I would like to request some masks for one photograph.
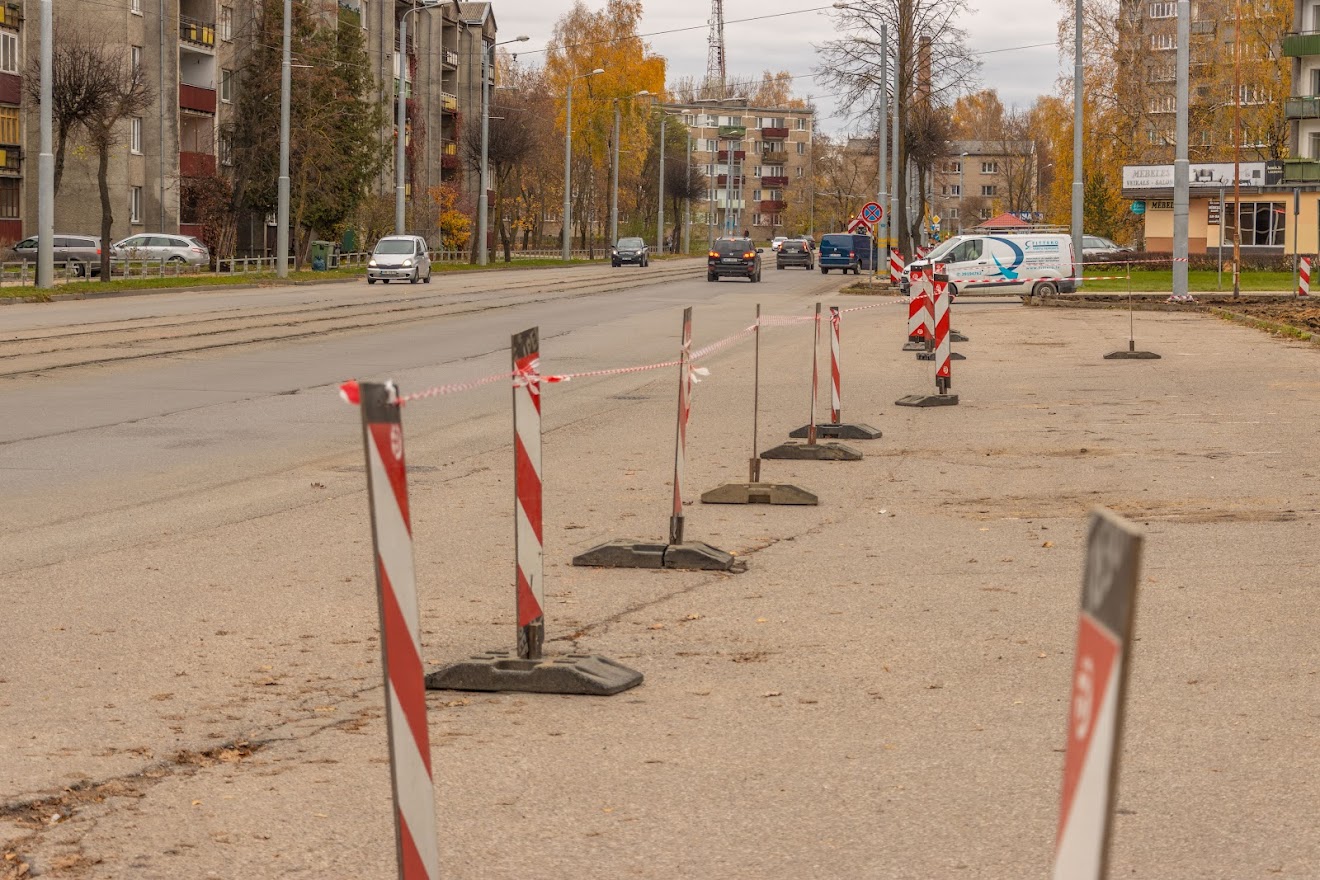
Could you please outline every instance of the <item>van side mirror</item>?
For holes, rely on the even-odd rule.
[[[763,253],[764,248],[758,248],[760,247],[756,248],[756,253]]]

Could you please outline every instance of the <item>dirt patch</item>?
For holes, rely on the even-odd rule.
[[[956,509],[956,513],[964,518],[979,521],[1010,519],[1028,520],[1082,517],[1093,506],[1102,505],[1136,522],[1165,522],[1191,524],[1293,522],[1313,513],[1287,507],[1282,498],[1240,498],[1230,506],[1221,499],[1202,498],[1173,501],[1145,501],[1107,497],[1097,493],[1083,496],[1012,496],[942,502],[942,507]]]
[[[1320,341],[1313,337],[1320,337],[1320,303],[1313,303],[1307,300],[1296,300],[1289,302],[1223,304],[1222,308],[1212,309],[1213,313],[1221,317],[1261,329],[1279,335],[1300,339],[1304,341]]]

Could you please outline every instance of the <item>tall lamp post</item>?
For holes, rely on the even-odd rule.
[[[959,164],[959,196],[958,207],[959,211],[958,226],[959,233],[962,233],[964,220],[963,213],[963,203],[965,182],[965,163],[969,154],[964,152],[960,155]]]
[[[423,9],[429,9],[440,5],[443,0],[420,0],[419,4],[414,5],[403,13],[400,19],[397,55],[398,75],[396,80],[395,99],[397,106],[396,127],[395,162],[395,234],[401,235],[405,233],[405,153],[406,107],[405,86],[407,67],[406,43],[407,39],[407,16]]]
[[[614,98],[613,103],[614,117],[613,121],[611,183],[611,196],[609,230],[610,246],[617,244],[618,238],[618,179],[620,163],[620,149],[621,125],[619,101],[626,98]],[[630,97],[645,97],[651,94],[648,90],[643,90]]]
[[[660,128],[660,142],[659,165],[658,194],[657,253],[665,254],[664,205],[666,127],[667,120],[671,114],[664,111],[663,105],[656,105],[661,107]]]
[[[488,264],[489,255],[488,238],[488,207],[489,179],[488,170],[490,87],[490,79],[494,64],[494,50],[497,45],[529,41],[529,36],[519,35],[513,39],[499,43],[491,43],[482,51],[482,87],[481,154],[479,179],[478,228],[478,265],[484,266]]]
[[[54,179],[53,132],[53,22],[53,0],[42,0],[40,10],[40,34],[41,38],[39,54],[40,76],[39,160],[38,237],[37,286],[44,288],[52,286],[54,271],[53,248]]]
[[[561,258],[565,261],[570,260],[571,231],[571,149],[572,127],[572,95],[573,85],[576,80],[604,73],[604,68],[597,68],[585,74],[576,74],[569,79],[566,92],[564,189],[561,236],[562,242]]]
[[[279,166],[277,190],[276,271],[277,277],[283,278],[288,276],[290,188],[289,168],[290,156],[291,65],[292,0],[285,0],[283,10]]]

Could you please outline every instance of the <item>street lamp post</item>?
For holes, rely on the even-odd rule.
[[[616,97],[613,101],[614,109],[614,117],[612,151],[610,228],[609,233],[611,246],[617,244],[618,236],[618,178],[620,162],[620,142],[621,132],[619,103],[621,99]],[[632,97],[645,97],[651,94],[648,90],[642,90]]]
[[[566,91],[565,142],[564,196],[563,200],[561,237],[562,243],[561,256],[567,262],[570,258],[571,234],[571,149],[572,127],[572,93],[573,85],[576,80],[604,73],[604,68],[597,68],[587,73],[570,76]]]
[[[405,233],[405,144],[406,114],[405,81],[407,66],[406,39],[407,35],[407,16],[423,9],[433,8],[441,4],[442,0],[421,0],[420,5],[415,5],[405,11],[400,18],[397,56],[398,75],[396,80],[395,99],[397,105],[396,122],[395,166],[395,234],[401,235]]]
[[[494,50],[496,46],[514,42],[524,42],[530,38],[525,35],[521,35],[513,39],[499,43],[492,43],[482,51],[482,109],[481,132],[481,155],[479,179],[478,228],[479,229],[478,254],[478,265],[487,265],[489,258],[488,235],[488,201],[489,185],[488,164],[490,89],[490,78],[494,63]]]
[[[290,153],[291,69],[292,1],[285,0],[283,10],[280,128],[279,173],[277,188],[276,277],[285,278],[288,274],[290,187],[289,171]]]
[[[965,182],[965,163],[969,154],[965,152],[960,155],[959,166],[959,200],[958,204],[959,212],[958,225],[959,233],[962,232],[964,220],[963,213],[963,203]]]
[[[42,0],[40,11],[40,30],[41,40],[39,52],[40,80],[39,156],[38,237],[37,286],[43,288],[53,286],[54,264],[53,255],[54,204],[53,110],[53,0]]]

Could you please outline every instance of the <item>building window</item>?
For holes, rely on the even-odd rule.
[[[981,164],[981,174],[994,174],[999,172],[998,163],[995,161],[983,161]]]
[[[1320,132],[1314,132],[1309,134],[1308,138],[1309,148],[1309,155],[1311,159],[1320,160]]]
[[[143,57],[143,47],[139,46],[131,46],[131,70],[135,73],[140,73],[142,69]]]
[[[1280,247],[1284,246],[1285,230],[1285,204],[1281,202],[1244,202],[1239,205],[1239,224],[1242,246],[1259,246]]]
[[[19,219],[20,183],[19,178],[0,178],[0,218],[7,219]]]
[[[1172,34],[1162,34],[1154,33],[1150,35],[1151,49],[1159,51],[1176,49],[1176,36]]]
[[[952,196],[957,197],[961,197],[961,184],[953,184],[948,187],[949,193]]]
[[[949,173],[960,173],[962,169],[962,165],[961,161],[954,161],[947,164],[944,170]]]
[[[800,178],[804,176],[803,175],[804,170],[801,166],[797,166],[795,170],[796,170],[796,177]]]
[[[798,155],[804,155],[806,151],[806,146],[805,142],[797,142],[796,147],[796,151]]]
[[[1152,2],[1149,8],[1149,18],[1154,19],[1159,19],[1174,18],[1176,15],[1176,2]]]
[[[16,107],[0,107],[0,143],[18,145],[22,144],[20,133],[20,109]]]
[[[1153,114],[1162,113],[1172,113],[1176,112],[1176,100],[1175,96],[1160,96],[1151,99],[1148,106],[1148,112]]]
[[[991,208],[982,208],[980,211],[980,220],[987,220],[991,218]]]
[[[1239,102],[1243,105],[1260,105],[1269,102],[1271,96],[1267,90],[1253,86],[1247,85],[1241,85],[1239,88]]]
[[[130,121],[130,151],[135,154],[142,154],[142,123],[143,121],[141,117],[132,117]]]
[[[795,120],[796,122],[796,130],[801,131],[806,131],[806,120],[800,117]]]
[[[225,103],[232,103],[233,75],[233,71],[228,69],[222,69],[221,73],[220,90],[220,100]]]
[[[130,223],[135,224],[142,224],[142,186],[133,186],[130,190]]]
[[[706,139],[706,152],[717,152],[717,141],[714,139]]]
[[[225,5],[220,8],[218,28],[220,38],[225,41],[231,41],[233,34],[233,8]]]
[[[946,210],[948,217],[955,220],[959,219],[960,214],[959,209],[956,205]]]
[[[19,70],[19,47],[18,34],[7,30],[0,32],[0,72],[17,74]]]
[[[997,195],[997,185],[981,185],[981,195],[985,197],[993,197]]]
[[[761,190],[756,188],[753,192],[752,201],[759,201],[762,199]]]
[[[221,133],[219,140],[219,154],[220,162],[224,167],[232,166],[232,148],[230,138],[226,133]]]

